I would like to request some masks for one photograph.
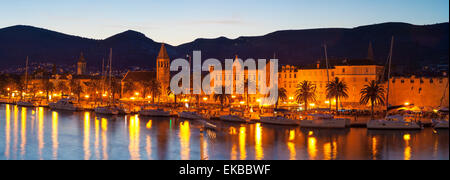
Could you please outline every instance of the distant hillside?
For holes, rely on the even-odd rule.
[[[311,63],[323,58],[323,43],[327,44],[329,57],[336,59],[340,58],[359,59],[367,57],[369,42],[373,44],[374,58],[380,63],[384,63],[388,53],[391,36],[395,36],[394,58],[392,63],[408,65],[412,68],[418,68],[421,64],[436,63],[446,63],[449,59],[449,24],[445,23],[432,25],[420,26],[402,23],[385,23],[348,29],[342,28],[280,31],[257,37],[240,37],[236,39],[229,39],[222,37],[215,39],[198,39],[192,42],[176,46],[167,45],[168,52],[172,59],[183,57],[194,50],[202,50],[203,59],[212,57],[221,59],[232,58],[237,54],[242,58],[270,58],[275,55],[283,64],[298,64]],[[154,67],[156,57],[160,47],[159,43],[147,38],[144,34],[131,30],[113,36],[104,40],[87,39],[29,26],[14,26],[0,29],[0,67],[23,64],[27,55],[31,61],[48,62],[59,64],[74,64],[82,50],[84,53],[89,65],[98,66],[103,58],[107,59],[109,48],[113,48],[113,62],[115,67],[141,66]]]

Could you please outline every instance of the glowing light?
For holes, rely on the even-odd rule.
[[[246,147],[246,127],[240,127],[239,134],[239,142],[240,154],[240,158],[241,160],[245,160],[247,158]]]
[[[316,138],[312,137],[308,137],[308,142],[307,147],[309,155],[311,160],[315,159],[315,158],[317,154],[317,148],[316,144],[317,142]]]
[[[314,132],[313,131],[309,131],[308,134],[308,136],[310,136],[314,135]]]
[[[439,111],[436,109],[434,109],[433,112],[436,113]]]
[[[289,96],[289,100],[293,100],[295,98],[291,96],[290,98]]]
[[[135,100],[135,97],[132,97],[129,99],[134,100]]]
[[[152,96],[147,96],[147,99],[150,99],[151,97]]]
[[[409,102],[405,102],[404,104],[405,106],[409,106],[411,104]]]
[[[40,90],[39,94],[43,94],[42,90],[41,92]]]
[[[325,104],[330,104],[330,101],[325,101]]]
[[[257,99],[256,102],[261,102],[261,99]]]
[[[316,104],[313,103],[309,104],[311,107],[314,107],[315,105]]]
[[[189,102],[189,100],[187,99],[185,99],[184,102]]]
[[[235,98],[237,97],[234,95],[232,95],[233,100]]]
[[[7,91],[10,91],[10,88],[7,88]]]
[[[295,130],[290,130],[289,135],[289,141],[293,141],[295,138]]]
[[[258,160],[262,160],[264,157],[264,152],[262,146],[262,131],[261,124],[259,123],[256,124],[255,139],[255,152],[256,150],[255,159]]]
[[[152,125],[152,120],[149,120],[147,124],[146,123],[146,127],[147,129],[151,129]]]
[[[105,97],[108,95],[106,94],[101,95],[104,97]]]
[[[85,97],[87,100],[90,96],[89,95],[85,95]]]
[[[180,154],[182,160],[189,160],[190,158],[190,126],[189,121],[183,121],[185,122],[180,122],[179,133],[180,131],[179,135],[181,150]]]
[[[230,127],[229,132],[230,135],[234,135],[237,134],[236,129],[235,127]]]
[[[12,97],[15,97],[15,93],[12,93]]]
[[[53,99],[52,98],[52,95],[49,95],[49,100]]]
[[[140,125],[140,121],[137,115],[130,117],[129,128],[129,145],[130,159],[135,160],[139,160],[140,158]]]
[[[140,93],[139,92],[135,92],[135,95],[138,96],[139,96]]]
[[[209,99],[206,97],[204,97],[203,100],[206,101]]]
[[[241,105],[245,104],[245,101],[241,101],[240,103]]]
[[[409,141],[411,138],[410,134],[405,134],[403,137],[403,138],[405,141]]]

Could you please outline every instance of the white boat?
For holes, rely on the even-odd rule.
[[[68,99],[62,99],[54,103],[49,103],[49,107],[54,110],[61,110],[76,111],[80,109],[72,100]]]
[[[207,121],[208,120],[200,119],[202,120],[197,120],[201,123],[202,123],[204,129],[217,130],[217,125],[214,124]]]
[[[143,116],[160,117],[167,117],[171,116],[170,112],[169,111],[165,111],[161,109],[145,109],[140,111],[139,110],[139,115]]]
[[[405,120],[412,116],[410,116],[392,115],[394,116],[389,116],[384,119],[378,120],[370,120],[367,124],[367,129],[388,130],[421,130],[423,126],[419,123],[415,122],[411,120]]]
[[[335,119],[333,115],[325,114],[310,114],[312,115],[308,115],[306,119],[300,121],[299,125],[303,128],[330,128],[343,129],[349,127],[350,123],[349,119],[336,118]]]
[[[123,115],[130,114],[131,112],[131,110],[130,109],[120,105],[121,106],[114,107],[117,109],[118,113],[118,114]]]
[[[240,116],[236,115],[223,115],[225,116],[220,116],[219,119],[223,121],[238,122],[243,123],[247,123],[248,121]]]
[[[38,105],[37,103],[28,101],[19,101],[15,104],[18,106],[29,107],[37,107]]]
[[[436,129],[449,129],[449,121],[447,120],[433,120],[433,128]]]
[[[299,125],[299,121],[294,120],[290,119],[280,116],[267,116],[263,117],[260,117],[260,121],[263,123],[267,124],[284,125],[297,126]]]
[[[179,113],[178,112],[178,117],[180,118],[194,120],[203,119],[203,117],[199,114],[195,112],[184,111]]]
[[[105,107],[98,107],[94,109],[95,113],[106,115],[118,115],[119,113],[118,109],[115,107],[107,106],[103,106]]]

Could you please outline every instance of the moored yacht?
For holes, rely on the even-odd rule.
[[[420,130],[423,128],[421,123],[420,122],[416,122],[409,118],[413,117],[409,115],[401,116],[403,115],[393,115],[380,120],[372,120],[368,121],[367,126],[368,129],[387,130]]]
[[[281,116],[267,116],[263,117],[264,116],[260,117],[260,121],[263,123],[267,124],[284,125],[297,126],[299,125],[299,121],[294,120]]]
[[[299,125],[303,128],[332,128],[341,129],[346,128],[350,126],[350,120],[348,119],[338,118],[334,118],[334,116],[329,114],[311,114],[306,117],[306,119],[300,121]]]
[[[119,114],[119,110],[115,107],[111,106],[105,106],[101,107],[98,107],[94,109],[95,113],[106,115],[117,115]]]
[[[53,103],[49,103],[49,107],[54,110],[61,110],[76,111],[80,109],[79,107],[73,100],[69,99],[62,99],[58,101]]]
[[[19,101],[15,104],[18,106],[29,107],[36,107],[39,105],[35,102],[31,101]]]
[[[178,117],[180,118],[194,120],[203,119],[203,117],[199,114],[195,112],[185,111],[178,113]]]
[[[171,116],[170,112],[169,111],[165,111],[161,109],[145,109],[140,111],[139,110],[139,115],[143,116],[160,117],[167,117]]]
[[[238,115],[223,115],[225,116],[220,116],[219,119],[223,121],[236,122],[243,123],[247,123],[248,121],[240,116]]]

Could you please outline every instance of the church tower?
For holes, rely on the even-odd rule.
[[[86,61],[82,52],[81,53],[79,59],[77,63],[77,73],[75,74],[80,75],[85,75],[86,73]]]
[[[165,92],[170,85],[170,60],[168,55],[164,43],[163,45],[162,43],[161,48],[156,61],[157,79],[161,85],[162,91]]]

